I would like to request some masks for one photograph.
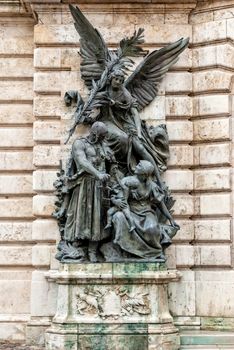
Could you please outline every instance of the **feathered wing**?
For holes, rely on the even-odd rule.
[[[130,92],[132,96],[136,98],[139,104],[140,109],[142,109],[146,106],[157,96],[159,84],[162,79],[171,66],[176,63],[181,52],[187,47],[189,42],[189,38],[183,39],[182,37],[181,39],[159,50],[154,51],[145,57],[145,59],[138,65],[133,73],[129,77],[125,82],[125,86]]]
[[[88,88],[92,88],[92,80],[99,80],[102,74],[106,67],[107,62],[109,58],[110,54],[106,45],[100,33],[92,25],[79,9],[80,8],[69,5],[70,10],[75,22],[74,25],[80,37],[80,53],[82,58],[81,65],[81,77],[85,82]]]

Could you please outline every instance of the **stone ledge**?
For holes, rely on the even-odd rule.
[[[67,284],[71,283],[76,284],[91,284],[89,283],[108,284],[116,283],[119,281],[123,281],[130,283],[141,283],[139,284],[150,283],[157,284],[168,283],[172,281],[178,281],[182,275],[176,270],[166,270],[165,264],[161,263],[139,262],[130,262],[128,263],[110,263],[88,264],[60,264],[60,270],[51,270],[45,273],[45,277],[50,281],[55,281],[60,284]]]

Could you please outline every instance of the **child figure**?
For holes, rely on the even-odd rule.
[[[113,187],[112,191],[111,200],[114,205],[107,211],[107,224],[105,227],[106,230],[112,226],[112,220],[113,216],[116,212],[121,210],[124,214],[126,218],[129,225],[129,232],[132,232],[135,228],[134,222],[133,221],[128,203],[128,199],[130,191],[130,190],[135,189],[137,188],[139,184],[139,180],[135,178],[137,177],[132,176],[128,176],[118,181],[118,184]]]

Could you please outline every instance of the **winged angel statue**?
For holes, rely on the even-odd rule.
[[[75,140],[72,146],[71,157],[66,175],[61,171],[55,184],[59,200],[54,215],[59,221],[61,236],[57,257],[61,261],[117,261],[130,260],[165,261],[164,251],[179,228],[173,219],[171,209],[174,202],[169,190],[160,176],[166,169],[169,156],[168,136],[165,125],[149,126],[140,117],[141,110],[152,102],[157,95],[161,80],[172,65],[176,63],[180,54],[188,45],[188,39],[181,39],[159,50],[155,50],[146,56],[141,46],[143,42],[143,29],[134,32],[133,37],[121,39],[118,49],[109,50],[100,34],[77,7],[70,6],[70,10],[75,22],[75,27],[80,37],[81,76],[90,92],[85,102],[78,91],[68,91],[65,95],[66,105],[76,104],[73,125],[69,132],[68,141],[74,132],[78,124],[87,124],[91,126],[89,135]],[[135,70],[132,57],[145,56]]]

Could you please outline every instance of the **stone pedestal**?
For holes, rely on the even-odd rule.
[[[65,349],[74,350],[147,350],[174,350],[179,349],[179,338],[178,331],[173,324],[173,319],[169,312],[168,305],[167,286],[169,282],[180,280],[180,274],[175,270],[168,271],[163,264],[155,263],[105,263],[101,264],[73,264],[61,265],[60,271],[51,271],[46,275],[50,279],[55,280],[58,285],[57,311],[51,327],[46,332],[46,350]]]

